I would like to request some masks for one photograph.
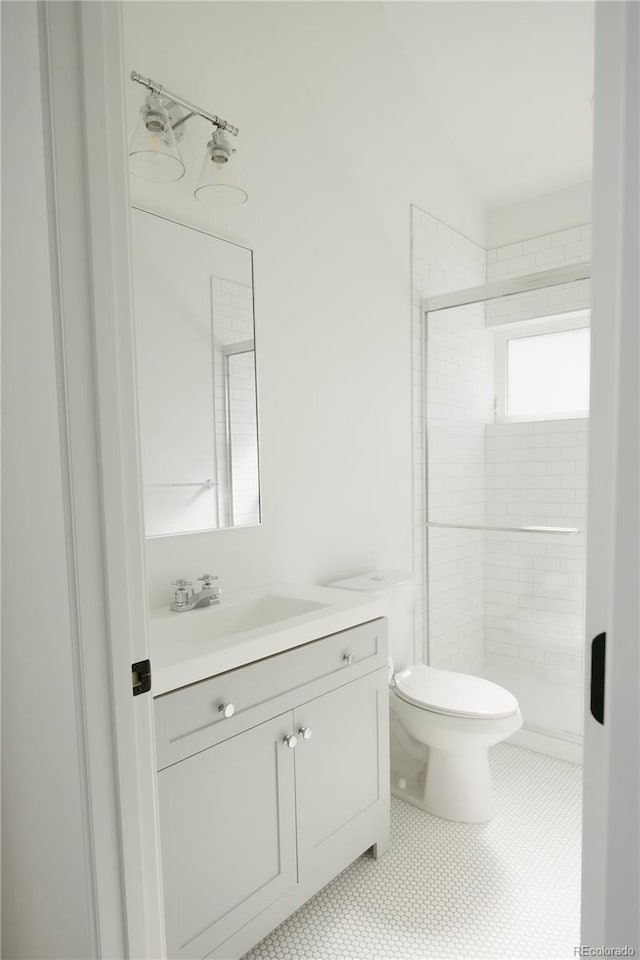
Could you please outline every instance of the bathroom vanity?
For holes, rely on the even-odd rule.
[[[160,824],[168,958],[238,958],[369,847],[377,858],[388,845],[389,815],[387,632],[382,599],[360,604],[341,591],[306,587],[307,602],[317,607],[266,627],[259,625],[216,640],[216,613],[239,624],[252,603],[224,608],[177,615],[165,622],[164,653],[166,664],[170,646],[165,630],[200,639],[181,641],[185,659],[159,670],[160,688],[172,686],[170,678],[191,676],[191,682],[156,694],[155,709]],[[247,654],[258,634],[265,656]],[[271,607],[278,595],[269,593]],[[216,669],[233,662],[232,669]]]

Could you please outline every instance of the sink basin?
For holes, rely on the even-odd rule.
[[[349,628],[363,622],[387,615],[387,601],[374,593],[356,593],[351,591],[308,585],[276,583],[265,587],[253,588],[234,594],[224,594],[220,604],[177,613],[165,607],[153,611],[149,622],[152,658],[152,693],[156,697],[178,688]]]
[[[258,628],[270,626],[292,618],[319,611],[328,606],[324,603],[286,595],[269,594],[225,607],[223,602],[218,606],[201,609],[209,614],[206,623],[202,625],[204,629],[185,632],[185,642],[198,643],[220,639]],[[188,617],[199,610],[179,614],[180,617]]]

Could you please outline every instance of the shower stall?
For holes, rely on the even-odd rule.
[[[521,742],[532,746],[564,741],[564,751],[577,751],[582,736],[587,460],[589,386],[590,266],[585,263],[427,298],[423,302],[427,471],[426,540],[427,661],[433,666],[481,675],[510,689],[518,698],[525,721]]]

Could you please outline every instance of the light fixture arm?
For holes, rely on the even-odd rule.
[[[198,115],[193,112],[188,112],[175,121],[177,122],[172,123],[172,128],[174,132],[184,124],[188,120],[192,117]]]
[[[152,79],[144,77],[135,71],[131,71],[130,79],[148,88],[151,92],[164,97],[187,110],[187,114],[179,120],[177,125],[183,123],[193,115],[197,115],[211,122],[218,128],[234,136],[238,134],[238,128],[221,118],[201,108],[167,89]]]

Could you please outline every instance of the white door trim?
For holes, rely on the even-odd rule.
[[[83,742],[91,863],[89,869],[95,918],[97,956],[159,959],[165,956],[151,696],[132,697],[130,663],[150,656],[146,624],[146,591],[136,408],[135,365],[130,285],[128,209],[120,3],[101,2],[81,4],[65,1],[40,7],[46,62],[43,77],[50,118],[50,172],[52,219],[52,250],[59,281],[60,367],[66,423],[69,543],[75,590],[80,738]]]
[[[61,355],[67,423],[70,531],[74,573],[81,724],[84,728],[88,823],[93,849],[91,865],[98,956],[165,957],[163,931],[150,696],[132,697],[128,663],[148,656],[133,349],[132,336],[120,3],[101,2],[80,4],[65,1],[42,6],[49,61],[47,79],[51,121],[51,156],[60,302]],[[637,77],[638,4],[596,4],[596,78],[594,335],[601,316],[597,377],[600,394],[591,465],[591,494],[590,549],[588,637],[608,628],[611,636],[605,728],[587,718],[583,939],[593,944],[614,944],[637,929],[637,914],[627,907],[639,855],[628,827],[637,821],[637,770],[638,760],[637,689],[637,611],[619,603],[611,570],[623,571],[630,557],[637,581],[637,539],[625,537],[625,515],[606,508],[612,502],[629,507],[637,479],[637,409],[618,425],[617,406],[603,392],[619,384],[620,351],[631,328],[637,249],[637,210],[629,210],[637,189],[637,97],[634,105],[632,84]],[[622,787],[621,757],[632,765],[636,777]],[[630,453],[627,478],[608,466]],[[628,405],[638,396],[618,398]]]
[[[584,759],[585,775],[583,844],[582,936],[585,946],[639,946],[639,904],[640,718],[638,709],[640,620],[639,615],[639,482],[640,398],[638,388],[639,353],[638,236],[640,217],[639,183],[640,71],[640,5],[631,3],[596,3],[595,58],[593,273],[592,294],[592,351],[586,627],[587,651]],[[591,639],[603,632],[607,634],[604,724],[598,723],[589,712]]]

